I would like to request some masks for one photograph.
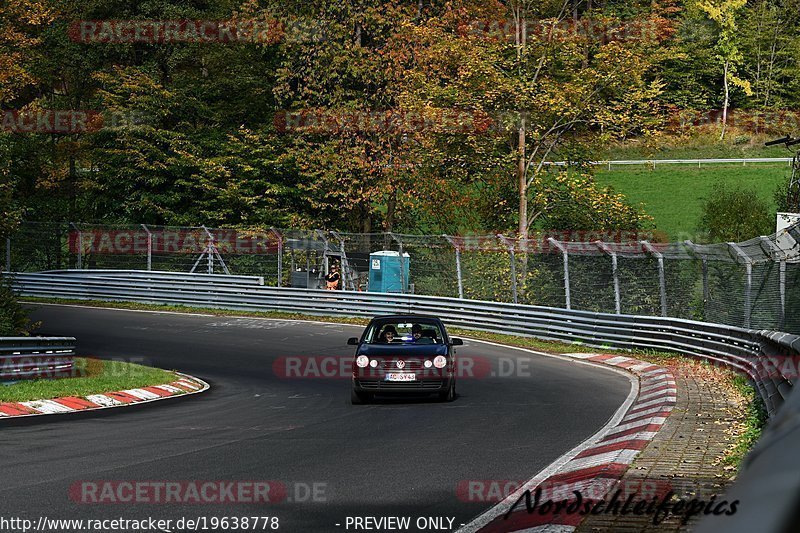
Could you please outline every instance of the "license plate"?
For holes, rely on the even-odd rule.
[[[401,381],[399,382],[415,381],[417,376],[413,373],[387,373],[385,377],[385,381]]]

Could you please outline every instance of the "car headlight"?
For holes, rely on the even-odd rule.
[[[378,361],[374,359],[372,360],[370,360],[369,365],[370,367],[375,368],[378,366]]]
[[[443,356],[439,355],[434,358],[433,363],[435,367],[440,369],[445,367],[447,363],[447,359]]]
[[[425,368],[429,368],[434,364],[429,360],[425,360],[424,363],[423,362]]]
[[[356,365],[360,368],[365,368],[370,362],[368,357],[364,355],[361,355],[356,358]]]

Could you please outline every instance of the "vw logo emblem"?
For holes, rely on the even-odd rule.
[[[397,367],[400,369],[404,368],[405,366],[405,361],[402,360],[398,360],[396,363]]]

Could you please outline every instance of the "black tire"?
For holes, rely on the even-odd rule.
[[[445,391],[440,392],[438,398],[440,402],[451,402],[455,400],[456,396],[455,381],[453,381],[448,389]]]
[[[351,389],[351,405],[360,405],[368,403],[371,399],[370,394],[366,393],[359,392],[354,389]]]

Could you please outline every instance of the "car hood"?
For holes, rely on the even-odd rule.
[[[447,355],[447,346],[442,344],[429,344],[425,345],[403,344],[392,345],[382,344],[366,344],[361,346],[358,352],[359,355],[365,355],[371,357],[390,357],[394,358],[399,357],[422,357],[440,355]]]

